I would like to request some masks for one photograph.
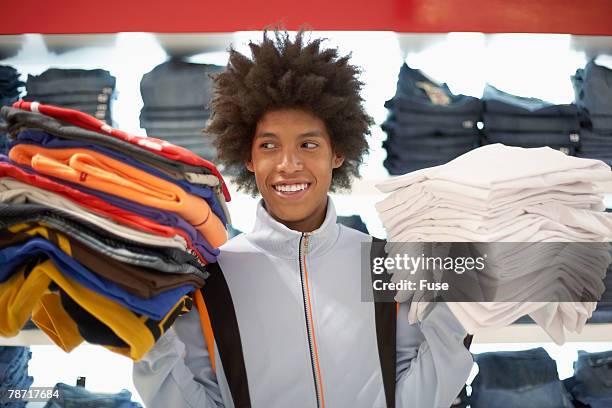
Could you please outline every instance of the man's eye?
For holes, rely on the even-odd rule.
[[[271,149],[275,147],[275,145],[271,142],[265,142],[260,145],[263,149]]]
[[[308,149],[312,149],[318,147],[318,144],[311,142],[305,142],[301,145],[304,147]]]

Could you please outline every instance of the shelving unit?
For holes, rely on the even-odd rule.
[[[82,49],[87,49],[84,62],[87,68],[102,64],[107,70],[126,63],[122,61],[116,65],[104,60],[109,56],[128,56],[135,55],[134,68],[118,81],[135,81],[129,89],[119,87],[119,97],[114,109],[125,113],[124,117],[130,117],[132,121],[121,119],[119,126],[127,130],[142,133],[137,123],[139,98],[137,82],[142,74],[164,60],[168,56],[185,57],[203,53],[216,53],[222,56],[224,51],[231,43],[241,43],[243,47],[246,40],[261,35],[247,32],[186,33],[174,34],[170,32],[151,34],[136,33],[126,34],[85,34],[76,36],[63,34],[29,35],[0,35],[0,56],[25,47],[35,52],[22,55],[21,63],[30,68],[32,73],[37,73],[49,66],[56,64],[63,67],[79,67],[73,58]],[[433,49],[442,45],[454,35],[476,37],[484,44],[490,44],[503,37],[510,37],[515,34],[498,34],[456,33],[449,35],[432,29],[438,34],[396,33],[372,33],[373,38],[372,45],[395,52],[387,64],[392,66],[385,71],[388,77],[375,79],[370,88],[365,87],[368,109],[379,124],[387,114],[382,104],[394,90],[396,72],[405,56]],[[339,215],[362,214],[371,234],[378,236],[385,236],[373,207],[384,195],[376,189],[376,185],[387,177],[381,164],[384,156],[380,143],[384,138],[382,131],[375,126],[372,137],[372,154],[364,172],[364,178],[355,181],[351,195],[338,195],[334,197]],[[612,36],[601,36],[532,34],[540,41],[567,42],[567,51],[581,53],[587,58],[600,53],[612,54]],[[514,325],[509,327],[479,334],[475,339],[476,343],[550,342],[550,338],[537,325]],[[247,219],[253,217],[256,200],[247,195],[236,193],[235,187],[229,184],[234,196],[230,208],[239,229],[249,230]],[[592,324],[587,326],[581,334],[569,333],[566,340],[580,342],[612,342],[612,324]],[[41,331],[24,331],[14,338],[0,338],[0,345],[51,345],[51,341]],[[138,61],[138,51],[131,38],[146,38],[150,50],[156,51],[155,58],[145,63]],[[567,31],[577,33],[612,34],[609,24],[604,31],[601,26],[593,25],[589,31],[580,30],[571,24]],[[366,52],[356,52],[357,64],[369,59],[371,63],[380,65],[377,58],[373,58]],[[603,190],[607,192],[605,200],[608,207],[612,208],[612,185],[604,185]],[[375,92],[377,87],[388,89],[387,94]],[[53,33],[52,26],[43,26],[42,31]],[[0,32],[10,32],[10,26],[3,25]],[[346,33],[335,33],[342,39],[351,35]],[[393,44],[373,44],[380,39]],[[605,11],[607,6],[601,3],[598,11]],[[31,47],[32,41],[38,44],[36,49]],[[129,102],[122,105],[122,100]],[[439,4],[433,7],[443,7]]]

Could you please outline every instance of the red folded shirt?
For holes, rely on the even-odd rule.
[[[142,231],[156,235],[167,237],[171,237],[178,235],[184,238],[191,253],[196,254],[201,263],[206,264],[207,262],[199,253],[195,248],[187,233],[180,229],[160,224],[150,219],[117,207],[97,197],[59,183],[41,175],[29,173],[18,167],[7,162],[0,162],[0,177],[10,177],[26,183],[60,195],[86,208],[91,212],[103,217],[111,219],[119,223],[133,228]]]
[[[21,100],[13,104],[14,108],[40,113],[69,123],[79,127],[115,137],[143,148],[161,156],[187,164],[207,168],[219,179],[222,187],[224,196],[228,203],[231,199],[229,192],[223,178],[217,169],[214,164],[198,156],[192,152],[184,148],[156,138],[132,135],[120,130],[114,128],[92,116],[76,110],[63,108],[51,105],[47,105],[36,102],[28,102]]]

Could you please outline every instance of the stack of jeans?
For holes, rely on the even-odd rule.
[[[359,215],[353,215],[349,216],[337,216],[337,223],[344,225],[348,227],[362,232],[366,234],[369,234],[367,227]]]
[[[6,396],[7,390],[18,390],[29,389],[33,382],[33,378],[28,375],[28,363],[31,358],[31,353],[28,347],[18,347],[6,346],[0,348],[0,408],[12,408],[25,407],[25,402],[8,402]]]
[[[19,99],[20,89],[24,84],[23,82],[19,80],[20,75],[13,67],[0,65],[0,106],[9,106]],[[4,154],[8,150],[6,133],[5,133],[0,126],[0,154]],[[1,127],[3,122],[0,118],[0,125]]]
[[[391,175],[397,175],[423,168],[443,164],[478,146],[479,138],[477,123],[480,119],[483,104],[479,99],[462,95],[454,95],[446,85],[433,82],[419,71],[404,64],[400,70],[395,97],[385,103],[391,114],[381,127],[387,134],[387,139],[382,145],[387,151],[387,157],[384,164]]]
[[[538,99],[521,97],[509,94],[487,85],[483,93],[484,107],[483,117],[484,121],[484,144],[502,143],[506,145],[530,148],[547,146],[561,151],[566,154],[574,155],[581,141],[577,107],[573,105],[555,105]]]
[[[114,95],[116,80],[108,71],[100,69],[89,70],[75,69],[59,69],[53,68],[47,70],[38,76],[28,75],[26,86],[27,93],[23,100],[30,101],[36,101],[41,103],[54,105],[76,110],[87,113],[108,124],[112,124],[111,113],[111,101]]]
[[[94,393],[89,391],[82,387],[76,386],[71,386],[63,383],[59,383],[54,387],[54,391],[58,391],[58,397],[51,398],[43,408],[70,408],[74,407],[89,408],[142,408],[141,404],[131,401],[131,393],[125,389],[116,394],[100,393]]]
[[[208,75],[220,72],[223,67],[213,65],[189,63],[174,58],[157,66],[150,72],[144,75],[141,81],[141,92],[144,104],[140,116],[140,124],[146,131],[147,135],[163,139],[188,149],[211,162],[216,158],[216,150],[212,144],[213,138],[204,134],[203,130],[210,115],[208,105],[212,97],[212,80]]]
[[[568,408],[573,407],[570,397],[563,384],[558,377],[556,363],[543,348],[529,350],[512,352],[497,352],[474,354],[474,360],[478,363],[479,371],[472,384],[472,393],[470,397],[471,408]]]
[[[574,364],[574,376],[564,380],[565,385],[567,389],[571,394],[575,402],[575,406],[586,406],[592,408],[608,408],[612,406],[612,351],[593,353],[588,353],[584,351],[578,351],[578,359]]]
[[[580,157],[600,159],[612,165],[612,70],[596,64],[591,60],[584,69],[578,69],[572,79],[575,92],[575,102],[579,109],[583,119],[583,126],[581,130],[581,146],[577,154]]]

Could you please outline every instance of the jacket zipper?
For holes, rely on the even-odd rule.
[[[318,354],[314,330],[314,324],[312,316],[312,311],[310,299],[310,293],[307,273],[306,258],[308,251],[309,233],[303,233],[300,239],[299,252],[300,275],[305,315],[306,326],[308,337],[309,347],[313,377],[318,408],[325,408],[322,385],[318,359]]]

